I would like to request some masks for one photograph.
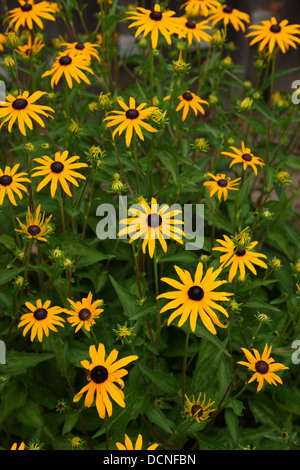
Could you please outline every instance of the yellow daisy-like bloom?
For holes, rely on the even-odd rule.
[[[75,333],[83,327],[88,331],[90,331],[91,326],[95,324],[95,321],[103,311],[103,309],[98,309],[99,304],[103,304],[103,300],[97,300],[93,302],[92,299],[93,296],[91,292],[89,292],[88,296],[80,301],[75,302],[68,298],[68,300],[73,310],[64,310],[69,316],[68,321],[72,327],[76,326]]]
[[[245,27],[244,23],[249,23],[250,19],[249,15],[226,4],[224,4],[214,9],[210,13],[209,18],[213,27],[219,22],[223,22],[225,29],[228,24],[233,24],[232,25],[236,31],[240,30],[245,32]]]
[[[50,215],[45,221],[45,213],[41,214],[40,210],[42,209],[40,203],[35,213],[35,216],[33,216],[29,207],[26,216],[26,224],[22,223],[19,218],[16,218],[20,225],[22,229],[15,229],[15,231],[22,233],[26,235],[28,239],[34,238],[39,241],[43,241],[45,242],[48,240],[44,237],[50,233],[52,229],[49,225],[49,222],[53,215]]]
[[[0,52],[3,52],[4,50],[4,46],[6,39],[5,35],[1,33],[0,34]]]
[[[231,168],[234,164],[238,163],[242,163],[243,165],[243,169],[246,170],[248,166],[251,166],[256,176],[257,174],[257,170],[256,166],[259,165],[257,166],[263,167],[265,164],[261,158],[254,156],[251,152],[250,148],[246,147],[243,141],[241,145],[241,150],[236,148],[236,147],[231,146],[230,148],[236,153],[228,152],[221,152],[221,153],[230,157],[233,159],[229,166]]]
[[[206,173],[211,177],[213,181],[207,181],[202,184],[209,187],[209,196],[211,197],[217,192],[218,194],[218,198],[220,201],[223,195],[224,201],[226,201],[228,197],[228,190],[237,190],[240,188],[235,187],[242,178],[238,178],[231,181],[231,178],[226,176],[225,174],[220,174],[214,175],[210,173]]]
[[[182,115],[182,121],[184,121],[185,120],[190,109],[191,108],[194,112],[195,116],[199,115],[198,114],[198,110],[203,116],[205,113],[205,109],[201,106],[204,104],[209,106],[209,103],[207,101],[203,100],[193,93],[188,90],[177,98],[181,101],[180,102],[178,106],[177,105],[176,111],[180,111],[181,109],[183,110]]]
[[[110,418],[113,409],[110,397],[120,406],[123,408],[125,407],[124,394],[122,390],[124,385],[123,377],[128,374],[127,370],[123,368],[133,361],[138,359],[138,356],[133,355],[117,360],[119,352],[114,348],[105,360],[105,348],[104,344],[100,343],[97,350],[94,345],[90,346],[89,351],[91,362],[87,360],[81,361],[82,366],[89,371],[87,378],[88,382],[73,398],[73,402],[78,402],[86,391],[85,406],[89,408],[92,404],[96,393],[96,407],[100,418],[104,419],[107,413]]]
[[[55,84],[56,86],[63,74],[70,89],[74,88],[73,87],[73,79],[80,83],[82,79],[85,83],[90,84],[90,81],[83,71],[83,70],[93,74],[92,69],[88,66],[89,62],[81,55],[73,55],[73,53],[60,52],[54,62],[51,69],[43,74],[42,78],[47,76],[52,75],[51,82],[51,86],[53,89]]]
[[[128,213],[134,216],[120,221],[120,224],[128,224],[125,228],[121,229],[117,236],[121,236],[128,234],[131,236],[129,243],[140,238],[143,239],[142,248],[144,255],[146,252],[147,245],[150,258],[152,258],[155,250],[156,240],[158,239],[161,246],[164,252],[167,252],[167,244],[165,238],[171,238],[183,245],[182,236],[185,235],[181,228],[180,228],[175,225],[182,225],[184,221],[174,218],[182,212],[178,209],[174,210],[164,203],[160,208],[155,198],[151,198],[151,206],[144,200],[136,206],[131,206],[128,211]]]
[[[290,46],[296,49],[296,43],[300,44],[300,39],[295,35],[300,35],[300,25],[297,24],[291,25],[288,24],[288,20],[283,20],[279,24],[274,16],[269,20],[261,21],[261,25],[253,25],[249,26],[249,29],[255,29],[258,30],[250,33],[245,37],[251,37],[255,36],[250,43],[250,46],[259,42],[260,42],[258,49],[260,52],[266,47],[268,47],[268,52],[271,54],[276,46],[278,46],[284,54],[288,50]]]
[[[16,50],[21,56],[27,59],[38,54],[41,49],[46,45],[42,43],[44,42],[36,36],[33,42],[32,43],[32,38],[30,34],[29,36],[26,44],[19,46]]]
[[[28,91],[24,91],[23,93],[18,95],[17,98],[12,95],[7,95],[6,102],[0,102],[0,118],[5,118],[0,125],[0,130],[7,121],[8,123],[8,131],[11,132],[13,124],[17,121],[20,132],[26,137],[25,123],[32,131],[33,128],[32,119],[36,121],[40,126],[44,128],[45,124],[39,115],[54,118],[47,112],[56,112],[48,106],[33,104],[43,95],[47,92],[37,91],[30,95]]]
[[[55,21],[55,18],[52,13],[55,13],[55,9],[50,5],[52,4],[46,1],[42,1],[38,3],[35,3],[34,0],[18,0],[20,6],[11,10],[7,13],[8,17],[8,21],[10,19],[9,28],[15,27],[13,28],[17,32],[21,25],[23,27],[27,26],[30,30],[33,29],[35,22],[42,30],[44,26],[41,18],[53,21]]]
[[[14,443],[12,446],[10,450],[25,450],[25,444],[23,441],[19,446],[18,448],[17,443]]]
[[[89,42],[81,43],[83,42],[74,42],[72,43],[62,43],[61,46],[66,46],[66,50],[63,52],[69,55],[76,56],[78,55],[85,59],[89,65],[92,59],[95,58],[100,63],[100,59],[99,54],[96,48],[101,46],[98,44],[93,44]]]
[[[6,166],[4,172],[0,168],[0,205],[2,205],[4,200],[5,195],[7,194],[10,201],[13,205],[17,206],[17,204],[13,192],[15,192],[21,200],[23,197],[21,190],[27,193],[27,188],[21,183],[26,182],[30,183],[30,179],[26,178],[27,173],[22,172],[17,174],[18,167],[19,169],[20,164],[16,164],[13,168]]]
[[[64,152],[56,152],[55,155],[54,160],[47,156],[42,156],[44,157],[33,159],[42,165],[33,169],[36,173],[32,174],[32,177],[47,175],[39,184],[36,191],[38,192],[51,181],[51,186],[50,190],[52,199],[55,197],[58,182],[60,182],[61,186],[65,193],[71,197],[72,195],[67,182],[68,181],[78,187],[78,182],[73,178],[87,179],[82,175],[74,170],[89,166],[85,163],[74,163],[81,157],[77,156],[68,157],[69,152],[65,150]]]
[[[116,443],[118,450],[142,450],[143,440],[143,438],[141,434],[139,434],[136,441],[134,447],[131,439],[127,436],[129,435],[125,434],[125,445],[119,442]],[[160,444],[155,443],[155,444],[150,445],[146,450],[155,450],[158,446]]]
[[[198,423],[204,421],[208,419],[211,412],[215,411],[215,409],[211,409],[211,407],[215,402],[210,400],[210,398],[206,404],[206,395],[205,393],[201,402],[201,398],[202,392],[198,396],[197,400],[195,400],[195,396],[193,395],[191,401],[185,394],[186,402],[185,411],[186,415],[191,417],[195,419]]]
[[[109,120],[110,122],[105,126],[108,127],[119,125],[112,133],[113,140],[117,132],[120,136],[126,128],[125,140],[127,148],[128,146],[129,148],[134,130],[141,140],[145,140],[142,132],[141,127],[145,129],[150,132],[157,132],[157,130],[143,120],[149,118],[152,113],[157,107],[149,107],[145,109],[146,103],[139,104],[136,108],[136,102],[134,98],[130,96],[129,101],[129,107],[121,100],[117,100],[119,105],[124,111],[119,111],[115,110],[108,113],[107,117],[105,117],[104,121]]]
[[[129,15],[127,19],[136,20],[128,26],[129,28],[134,27],[138,27],[134,37],[136,37],[143,33],[143,37],[147,36],[151,31],[151,41],[153,50],[157,48],[159,33],[163,35],[169,45],[171,45],[171,35],[180,31],[180,26],[177,18],[174,17],[175,13],[174,11],[167,11],[161,12],[161,8],[159,4],[155,4],[153,10],[149,10],[138,6],[137,11],[130,11],[125,14]]]
[[[175,291],[160,294],[157,298],[161,298],[172,299],[159,311],[162,313],[171,309],[175,309],[169,318],[167,324],[169,325],[176,317],[181,316],[177,326],[181,327],[190,316],[190,325],[193,332],[195,331],[197,320],[199,316],[203,324],[212,334],[216,334],[216,330],[214,324],[222,328],[227,328],[220,321],[214,310],[214,309],[219,311],[228,317],[227,311],[215,301],[229,301],[228,297],[234,294],[226,292],[213,292],[218,287],[228,282],[225,280],[215,281],[223,269],[221,268],[214,270],[211,266],[203,277],[203,264],[199,262],[196,269],[194,281],[188,271],[175,266],[174,267],[182,283],[170,278],[164,277],[160,279],[175,288]]]
[[[273,358],[270,357],[272,346],[268,347],[268,344],[266,344],[263,351],[262,356],[256,349],[252,349],[254,355],[248,350],[244,348],[241,348],[249,362],[239,361],[238,364],[244,365],[250,369],[254,374],[247,383],[250,383],[256,379],[258,383],[257,392],[258,392],[262,389],[265,379],[269,384],[278,386],[276,382],[283,384],[282,379],[275,373],[279,370],[288,369],[288,367],[283,365],[279,363],[275,363]]]
[[[196,22],[186,17],[181,17],[180,20],[182,31],[178,36],[180,38],[187,38],[188,44],[192,44],[193,40],[200,44],[202,40],[209,42],[212,36],[204,30],[210,30],[211,28],[206,21]]]
[[[194,16],[192,17],[198,16],[207,17],[213,9],[218,7],[222,4],[219,1],[215,0],[189,0],[183,4],[180,8],[184,8],[187,15],[190,16]]]
[[[23,331],[23,335],[24,337],[31,328],[31,333],[30,340],[33,342],[36,336],[41,343],[43,339],[43,335],[49,336],[49,329],[56,332],[58,331],[55,325],[64,327],[65,320],[58,315],[65,310],[60,307],[56,306],[50,307],[52,301],[48,300],[43,303],[41,299],[36,300],[36,306],[29,302],[25,303],[26,307],[30,310],[30,313],[27,313],[21,316],[18,328],[25,327]]]
[[[245,266],[255,275],[257,275],[257,271],[253,265],[257,265],[265,269],[268,268],[267,264],[258,258],[267,258],[267,256],[261,253],[252,252],[253,248],[258,244],[257,240],[244,247],[240,247],[236,246],[234,242],[227,236],[223,235],[224,240],[219,239],[215,240],[220,243],[221,247],[214,247],[213,250],[224,252],[225,254],[220,257],[221,268],[225,268],[230,265],[229,277],[228,279],[231,283],[238,270],[242,281],[245,277]]]

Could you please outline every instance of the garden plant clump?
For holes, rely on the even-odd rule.
[[[178,2],[175,12],[167,2],[125,2],[97,0],[83,4],[75,0],[46,1],[22,0],[3,3],[5,12],[1,20],[0,183],[0,299],[0,449],[5,450],[170,450],[179,452],[201,450],[291,450],[299,448],[300,414],[300,332],[299,153],[300,113],[297,83],[291,79],[300,69],[281,70],[277,61],[283,54],[292,55],[300,45],[300,26],[274,16],[256,24],[249,14],[216,0]],[[252,80],[245,80],[245,67],[232,59],[239,46],[239,37],[246,41],[252,58]],[[275,84],[284,76],[288,88],[280,91]],[[91,17],[87,10],[92,4],[96,13]],[[229,40],[233,31],[237,41]]]

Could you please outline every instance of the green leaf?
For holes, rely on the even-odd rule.
[[[3,272],[0,276],[0,285],[3,285],[9,282],[18,275],[22,273],[23,272],[25,268],[24,267],[20,267],[18,268],[11,268],[6,271]]]
[[[26,403],[27,395],[27,390],[19,380],[14,379],[10,380],[7,387],[1,396],[0,417],[0,424],[13,412],[17,409],[21,407]]]
[[[65,419],[62,431],[62,435],[64,435],[70,432],[74,427],[76,425],[79,418],[79,414],[77,412],[73,412],[73,413],[68,414]]]
[[[8,350],[6,356],[6,364],[0,365],[0,373],[13,376],[26,373],[27,369],[35,366],[40,363],[48,360],[53,358],[54,354],[50,353],[27,353],[10,350]]]
[[[175,424],[166,417],[162,410],[154,405],[152,405],[147,408],[145,413],[148,418],[150,421],[158,426],[168,433],[171,434],[173,433],[175,426]]]
[[[119,285],[115,279],[111,276],[109,276],[110,280],[121,303],[123,307],[125,315],[129,317],[131,317],[131,315],[137,311],[138,305],[138,298],[132,294],[128,292],[125,288]]]
[[[173,374],[174,373],[168,374],[167,373],[161,370],[153,370],[144,366],[143,369],[143,374],[151,380],[162,392],[169,393],[173,393],[178,390],[178,386],[177,381]]]
[[[280,407],[290,413],[300,416],[300,390],[294,387],[290,388],[284,387],[273,392],[273,398],[275,403]]]
[[[233,441],[236,446],[238,442],[238,419],[236,415],[232,409],[226,407],[225,411],[224,416],[226,424]]]

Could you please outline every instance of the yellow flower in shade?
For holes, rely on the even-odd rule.
[[[129,107],[121,100],[117,100],[119,104],[123,111],[119,111],[115,110],[108,113],[107,117],[105,117],[104,121],[109,120],[110,122],[105,127],[118,126],[112,133],[113,140],[117,132],[120,136],[126,128],[125,140],[127,148],[128,146],[129,148],[134,130],[141,140],[145,140],[141,128],[143,128],[150,132],[157,132],[157,130],[147,123],[144,122],[144,119],[150,118],[151,114],[157,107],[149,107],[145,109],[146,103],[142,103],[136,107],[136,102],[134,98],[130,96],[129,101]]]
[[[153,258],[155,249],[157,238],[164,252],[167,252],[167,247],[166,238],[171,238],[183,245],[182,236],[185,235],[181,228],[180,228],[175,225],[182,225],[184,221],[174,218],[182,212],[179,209],[173,210],[167,204],[163,204],[160,208],[155,198],[151,198],[151,206],[143,199],[140,204],[129,207],[128,213],[134,216],[120,221],[120,224],[126,224],[127,226],[121,229],[117,236],[122,236],[128,233],[131,237],[129,243],[140,238],[143,239],[142,248],[144,254],[148,245],[149,258]]]
[[[9,28],[14,27],[15,32],[21,27],[27,27],[32,30],[35,22],[39,28],[43,29],[44,25],[41,19],[45,19],[55,21],[53,14],[56,10],[52,7],[50,2],[46,1],[42,1],[36,4],[34,0],[18,0],[20,6],[11,10],[7,12],[9,23]]]
[[[21,200],[23,197],[22,191],[27,192],[27,188],[21,183],[26,182],[30,183],[30,179],[26,178],[27,173],[22,172],[17,174],[18,167],[19,169],[20,164],[17,164],[12,167],[6,166],[4,172],[0,168],[0,205],[2,205],[4,200],[5,195],[7,194],[10,201],[13,205],[17,206],[17,204],[13,193],[15,192]]]
[[[31,328],[31,333],[30,340],[33,342],[36,336],[41,343],[43,339],[43,335],[49,336],[49,330],[57,332],[56,326],[64,326],[65,320],[58,315],[65,310],[60,307],[56,306],[50,307],[52,301],[48,300],[43,303],[41,299],[36,300],[36,306],[29,302],[25,303],[26,307],[30,310],[30,313],[27,313],[21,316],[18,328],[25,327],[23,331],[23,335],[24,337]]]
[[[187,15],[190,16],[198,16],[207,17],[213,9],[218,7],[222,4],[219,1],[215,0],[189,0],[183,4],[180,8],[184,8]]]
[[[101,46],[98,44],[93,44],[89,42],[74,42],[72,43],[62,43],[61,46],[66,46],[66,50],[63,52],[67,54],[67,55],[78,56],[78,55],[85,59],[89,65],[92,59],[95,58],[100,63],[100,59],[99,54],[96,48]]]
[[[182,115],[182,121],[184,121],[185,120],[190,109],[194,111],[195,116],[199,115],[198,114],[198,110],[203,116],[205,113],[205,111],[202,105],[205,104],[209,106],[209,104],[207,101],[203,100],[193,93],[188,90],[177,98],[181,101],[180,102],[175,110],[180,112],[181,108],[183,110]]]
[[[4,50],[4,46],[6,39],[5,35],[1,33],[0,34],[0,52],[3,52]]]
[[[116,443],[118,450],[142,450],[143,440],[142,436],[143,435],[139,434],[135,443],[134,447],[133,448],[133,444],[130,438],[125,433],[125,445],[119,442]],[[160,444],[155,443],[155,444],[150,445],[146,450],[155,450],[158,446]]]
[[[32,38],[30,34],[29,36],[26,44],[19,46],[16,50],[21,56],[28,59],[33,56],[37,55],[38,53],[45,45],[41,39],[37,36],[35,38],[33,42],[32,43]]]
[[[268,268],[267,264],[259,258],[267,258],[267,256],[261,253],[257,253],[251,250],[259,243],[255,241],[244,247],[244,248],[236,246],[234,242],[227,236],[223,235],[224,240],[219,239],[215,240],[220,243],[221,247],[214,247],[213,250],[224,252],[224,253],[220,258],[221,267],[225,268],[231,264],[228,281],[231,282],[239,269],[241,280],[245,279],[245,267],[249,269],[254,275],[257,275],[257,271],[253,265],[257,265],[265,269]]]
[[[269,384],[278,386],[276,382],[283,384],[282,380],[275,372],[281,370],[289,368],[279,363],[275,363],[273,358],[270,357],[272,346],[268,347],[268,344],[266,344],[263,351],[262,356],[256,349],[252,349],[254,355],[248,350],[244,348],[241,348],[249,362],[239,361],[238,364],[244,365],[250,369],[254,374],[247,383],[250,383],[256,379],[258,383],[257,392],[258,392],[262,389],[265,379]]]
[[[265,164],[261,158],[257,157],[252,154],[250,149],[245,146],[244,142],[242,142],[241,146],[241,150],[236,148],[237,147],[229,147],[236,153],[228,152],[222,152],[222,154],[226,155],[232,158],[233,159],[229,166],[231,168],[234,164],[238,163],[242,163],[243,165],[243,169],[246,170],[248,166],[251,166],[256,176],[257,174],[257,170],[256,166],[258,166],[263,167]]]
[[[28,91],[24,91],[23,93],[18,95],[17,98],[12,95],[6,95],[6,102],[0,102],[0,118],[5,118],[0,125],[0,130],[7,121],[8,123],[8,131],[11,132],[13,124],[17,121],[18,126],[21,133],[26,136],[25,124],[32,130],[33,128],[32,119],[36,121],[40,126],[44,128],[45,124],[39,115],[54,118],[47,112],[54,112],[54,110],[48,106],[34,104],[37,100],[47,93],[41,91],[37,91],[30,95]]]
[[[54,160],[47,156],[33,159],[42,165],[33,169],[36,173],[32,174],[32,177],[42,176],[46,175],[44,179],[39,184],[36,191],[38,192],[51,181],[51,186],[50,190],[52,199],[55,197],[58,182],[60,182],[61,186],[65,193],[71,197],[72,195],[68,185],[68,181],[78,187],[79,185],[75,178],[86,179],[85,177],[75,170],[89,166],[85,163],[74,163],[81,157],[77,156],[68,157],[69,152],[65,150],[64,152],[56,152],[55,155]]]
[[[191,401],[186,394],[185,396],[186,400],[185,413],[186,415],[195,419],[198,423],[204,421],[208,419],[211,412],[215,411],[215,409],[211,409],[211,407],[215,402],[210,400],[210,398],[206,404],[206,395],[205,393],[201,402],[201,398],[202,392],[198,396],[197,400],[195,400],[195,396],[193,395]]]
[[[188,44],[192,44],[193,40],[200,44],[202,40],[209,42],[212,36],[204,30],[210,30],[211,28],[206,21],[197,22],[190,19],[186,17],[181,17],[180,21],[182,29],[182,32],[178,36],[180,39],[184,37],[187,38]]]
[[[26,216],[26,224],[22,223],[18,217],[17,220],[22,229],[15,229],[17,232],[24,233],[28,239],[33,238],[37,240],[46,242],[48,240],[44,237],[49,233],[50,233],[52,229],[49,225],[49,222],[53,215],[50,215],[45,221],[45,213],[41,214],[40,210],[42,205],[39,204],[37,208],[34,217],[32,214],[29,207]]]
[[[224,201],[226,201],[228,196],[228,190],[239,190],[239,188],[235,187],[242,178],[238,178],[231,181],[231,178],[226,176],[225,174],[220,174],[214,175],[210,173],[206,173],[212,178],[212,181],[207,181],[202,184],[209,187],[209,196],[211,197],[217,192],[218,194],[218,198],[220,201],[223,195]]]
[[[10,450],[25,450],[25,443],[23,442],[18,446],[20,447],[17,447],[17,443],[14,443],[11,448]]]
[[[95,321],[103,311],[103,309],[96,308],[104,302],[101,300],[97,300],[93,302],[92,298],[93,296],[91,292],[89,292],[88,296],[80,301],[75,302],[68,298],[68,300],[72,308],[72,310],[65,309],[65,313],[69,315],[68,321],[72,327],[76,326],[75,333],[83,327],[88,331],[90,331],[91,326],[95,324]]]
[[[228,297],[234,294],[226,292],[213,292],[218,287],[228,282],[225,280],[215,281],[223,269],[221,268],[214,270],[211,266],[203,277],[203,264],[199,262],[196,269],[194,281],[188,271],[175,266],[174,267],[182,283],[167,277],[161,278],[161,281],[165,282],[175,288],[175,291],[160,294],[157,298],[161,298],[172,299],[159,311],[162,313],[171,309],[175,309],[169,318],[167,324],[169,325],[176,317],[181,316],[177,326],[181,327],[187,320],[190,316],[190,325],[193,332],[195,331],[197,320],[199,316],[203,324],[212,334],[216,334],[216,330],[214,324],[222,328],[226,328],[220,321],[214,310],[217,310],[228,317],[227,311],[219,304],[214,301],[229,301]]]
[[[138,6],[137,11],[130,11],[126,13],[128,15],[127,19],[135,21],[127,27],[138,27],[134,37],[136,37],[143,33],[143,37],[147,36],[151,31],[151,41],[153,50],[157,48],[159,34],[163,35],[169,45],[171,45],[171,35],[180,31],[180,26],[177,18],[174,17],[175,13],[174,11],[165,11],[161,12],[161,8],[159,4],[155,4],[153,9],[151,10],[139,7]]]
[[[121,379],[129,372],[123,368],[133,361],[139,358],[135,355],[128,356],[118,360],[117,359],[119,353],[115,348],[105,360],[105,348],[104,344],[100,343],[97,350],[94,345],[90,346],[89,351],[91,362],[87,360],[81,361],[82,366],[89,371],[87,378],[88,382],[73,398],[73,402],[78,402],[86,391],[85,406],[90,407],[94,400],[95,395],[96,407],[100,418],[105,419],[106,411],[109,418],[112,414],[113,409],[110,397],[120,406],[125,408],[124,394],[122,390],[125,382]]]
[[[59,54],[56,58],[50,70],[45,72],[42,76],[42,78],[47,76],[52,75],[51,82],[51,86],[53,89],[55,84],[56,86],[63,74],[70,89],[74,88],[73,87],[73,78],[79,84],[82,80],[89,85],[91,82],[83,71],[83,70],[93,74],[92,68],[88,67],[89,63],[82,55],[74,55],[70,53],[68,54],[65,52],[59,52]]]
[[[222,4],[214,9],[210,12],[209,19],[213,27],[219,22],[223,22],[225,29],[228,24],[232,24],[233,28],[237,31],[241,30],[241,31],[245,32],[245,27],[244,23],[249,23],[250,19],[249,15],[234,8],[226,4]]]
[[[288,20],[283,20],[279,24],[274,16],[269,20],[261,21],[261,25],[252,25],[248,28],[257,30],[250,33],[245,37],[255,37],[250,41],[250,46],[259,43],[258,49],[260,52],[266,47],[268,48],[268,52],[272,53],[275,47],[279,47],[284,54],[289,48],[291,46],[296,49],[296,43],[300,44],[300,39],[295,35],[300,35],[300,25],[296,24],[292,25],[288,25]]]

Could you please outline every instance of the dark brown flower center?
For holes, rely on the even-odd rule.
[[[232,13],[233,9],[233,7],[229,6],[227,6],[223,8],[223,12],[228,14]]]
[[[269,365],[265,361],[261,360],[256,362],[255,367],[256,371],[261,374],[265,374],[267,373],[269,369]]]
[[[192,94],[189,92],[185,92],[182,96],[184,100],[189,101],[191,101],[193,98]]]
[[[27,230],[30,235],[34,236],[38,235],[41,231],[41,228],[37,225],[30,225]]]
[[[26,3],[22,6],[21,7],[21,8],[23,12],[27,12],[32,10],[32,5],[27,3]]]
[[[160,21],[162,18],[162,13],[158,11],[152,11],[150,15],[150,18],[155,21]]]
[[[222,188],[227,186],[228,184],[227,180],[222,178],[218,180],[217,183],[221,188],[222,186]]]
[[[29,56],[32,55],[33,51],[32,48],[28,48],[27,50],[26,48],[25,54]]]
[[[135,119],[139,116],[139,112],[135,109],[128,109],[126,112],[126,117],[129,119]]]
[[[80,319],[80,320],[84,321],[88,320],[91,316],[91,313],[89,309],[85,308],[84,308],[79,311],[78,315]]]
[[[195,29],[196,25],[196,23],[194,21],[190,20],[188,20],[185,24],[186,27],[191,29]]]
[[[245,161],[250,161],[252,160],[252,156],[250,154],[246,153],[242,155],[242,159]]]
[[[281,30],[281,26],[277,24],[273,24],[270,28],[270,31],[274,33],[279,33]]]
[[[78,42],[75,47],[77,50],[83,50],[85,47],[83,43]]]
[[[71,65],[72,60],[70,56],[62,56],[59,60],[60,65],[65,66],[69,65],[70,63]]]
[[[47,310],[43,308],[38,308],[34,313],[34,315],[33,313],[35,319],[38,320],[42,320],[46,318],[48,314]]]
[[[195,415],[197,416],[201,416],[203,414],[203,410],[201,406],[197,404],[196,404],[192,406],[191,411],[191,413],[194,417]]]
[[[159,227],[162,223],[162,218],[159,214],[155,213],[151,214],[149,214],[147,218],[147,225],[150,227],[155,228]]]
[[[246,250],[242,249],[243,248],[238,248],[235,253],[236,255],[240,257],[245,255],[246,254]]]
[[[203,296],[204,298],[204,293],[203,289],[199,286],[192,286],[188,291],[188,296],[191,300],[198,301],[202,300]]]
[[[107,369],[103,366],[95,366],[90,373],[91,380],[96,383],[103,383],[108,377],[108,373]]]
[[[22,98],[19,98],[14,101],[13,100],[12,106],[14,109],[19,110],[25,109],[28,104],[27,100]]]
[[[64,165],[60,162],[56,161],[52,163],[50,169],[51,167],[51,171],[55,173],[61,173],[63,171],[64,167]]]
[[[5,186],[9,186],[12,182],[12,177],[9,175],[4,175],[0,177],[0,185]]]

